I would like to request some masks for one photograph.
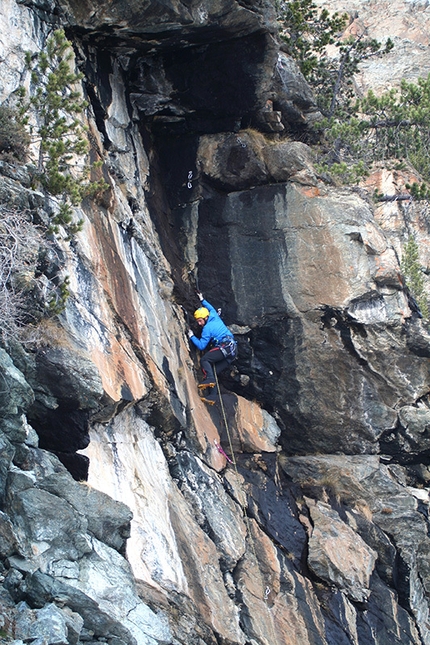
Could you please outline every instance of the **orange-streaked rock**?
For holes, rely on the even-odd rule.
[[[276,425],[275,421],[257,404],[241,397],[237,397],[236,412],[236,428],[238,436],[236,442],[241,447],[242,451],[249,452],[257,452],[261,451],[268,452],[276,452],[276,440],[279,435],[279,428],[277,434],[274,428]]]

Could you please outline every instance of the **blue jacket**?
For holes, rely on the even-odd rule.
[[[224,323],[212,305],[205,300],[202,301],[202,306],[206,307],[209,311],[209,317],[202,329],[202,333],[200,339],[192,335],[191,340],[199,350],[204,350],[210,342],[212,342],[216,345],[220,343],[226,336],[233,338],[233,335]]]

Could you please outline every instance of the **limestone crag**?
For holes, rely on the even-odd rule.
[[[61,228],[28,278],[35,308],[44,309],[52,277],[67,277],[69,293],[63,313],[39,326],[39,335],[22,345],[11,338],[0,351],[0,641],[17,645],[96,645],[415,645],[430,644],[428,534],[430,339],[425,321],[404,282],[400,266],[403,244],[410,230],[416,230],[422,258],[428,253],[425,212],[393,203],[377,209],[365,189],[336,188],[319,175],[311,148],[313,125],[320,116],[310,90],[294,62],[278,49],[272,5],[268,2],[166,3],[8,0],[0,8],[1,101],[11,105],[21,84],[32,91],[25,51],[43,51],[51,29],[62,25],[74,46],[76,67],[84,73],[82,88],[89,102],[87,124],[92,159],[99,159],[106,186],[94,199],[86,198],[73,215],[84,227],[70,239]],[[207,395],[213,406],[206,406],[198,397],[199,357],[186,335],[199,289],[218,308],[238,341],[239,358],[220,378],[220,388]],[[32,143],[28,164],[4,159],[0,165],[0,206],[24,213],[45,228],[59,204],[57,199],[33,188],[37,142]],[[399,191],[403,180],[383,171],[368,182],[388,182]]]

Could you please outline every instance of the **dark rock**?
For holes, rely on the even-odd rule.
[[[0,175],[13,179],[26,188],[30,188],[32,182],[35,174],[35,166],[22,165],[13,163],[9,163],[0,159]]]
[[[11,358],[4,350],[0,348],[0,373],[2,377],[3,386],[0,393],[0,418],[15,418],[24,412],[34,400],[34,395],[32,389],[25,379],[24,375],[16,368]],[[18,435],[17,440],[24,440],[25,436]]]
[[[242,520],[237,515],[237,507],[225,492],[221,483],[217,477],[211,476],[210,472],[202,462],[187,452],[181,451],[177,456],[178,469],[174,473],[180,476],[181,488],[184,495],[194,506],[196,515],[201,517],[201,523],[220,551],[225,567],[232,570],[235,566],[245,550],[245,526]]]
[[[397,603],[396,594],[382,583],[378,577],[374,575],[371,582],[371,594],[367,606],[366,611],[361,613],[357,622],[357,635],[360,643],[375,643],[373,635],[377,632],[379,642],[389,645],[417,645],[422,641],[415,625],[409,613]]]
[[[3,501],[5,491],[6,483],[9,467],[12,461],[13,457],[15,451],[11,443],[7,440],[5,436],[0,433],[0,503],[4,502]]]
[[[281,484],[276,485],[273,480],[261,471],[253,471],[240,468],[240,472],[245,477],[249,509],[252,514],[275,542],[280,545],[291,554],[297,566],[301,563],[307,540],[305,531],[297,516],[297,508],[293,497],[288,489],[284,490]]]
[[[91,0],[82,3],[77,0],[60,0],[59,4],[65,17],[70,25],[83,31],[88,31],[92,36],[96,34],[99,41],[104,38],[106,43],[121,50],[125,46],[129,49],[133,46],[139,49],[151,49],[155,46],[172,47],[188,44],[216,41],[249,34],[265,29],[275,31],[275,15],[273,5],[265,0],[244,5],[230,0],[223,0],[215,5],[205,0],[201,0],[195,5],[183,5],[173,2],[167,2],[161,7],[135,0],[125,3],[121,0],[116,0],[108,7],[101,6],[94,12]]]
[[[1,203],[11,209],[16,209],[20,211],[31,211],[40,209],[42,210],[45,204],[45,198],[43,194],[27,188],[23,187],[20,182],[14,180],[6,177],[0,177],[0,203]]]
[[[406,338],[407,345],[410,351],[417,355],[429,358],[430,356],[430,335],[428,332],[416,319],[408,320],[405,326]]]
[[[18,467],[9,473],[9,477],[18,471],[25,475],[34,482],[37,478],[41,478],[52,473],[61,473],[66,472],[65,468],[60,462],[56,456],[44,450],[22,445],[17,446],[13,461],[14,465]]]
[[[97,409],[98,402],[103,393],[101,378],[95,365],[86,357],[74,350],[63,348],[44,348],[38,352],[36,360],[36,376],[39,387],[44,386],[50,394],[62,402],[74,405],[80,409]]]
[[[282,114],[282,122],[288,129],[291,124],[303,125],[313,123],[321,119],[321,115],[317,109],[315,99],[311,90],[304,77],[301,73],[296,62],[293,59],[282,52],[279,52],[274,81],[274,87],[276,94],[276,98],[274,102],[275,109],[280,110]]]
[[[352,511],[348,511],[347,516],[351,518],[350,525],[371,548],[378,553],[378,557],[375,567],[381,579],[390,587],[395,588],[398,573],[397,570],[397,552],[395,546],[386,534],[375,524],[366,518],[363,514]]]
[[[413,464],[419,461],[427,461],[430,455],[430,410],[424,403],[417,406],[405,406],[399,409],[399,421],[398,425],[394,430],[386,432],[381,438],[381,449],[385,454],[394,456],[401,464]]]
[[[116,501],[104,493],[86,485],[74,482],[67,473],[50,475],[39,482],[38,486],[61,499],[65,499],[78,513],[85,516],[88,523],[88,530],[100,540],[125,555],[125,543],[130,534],[130,523],[132,516],[130,509],[120,501]]]
[[[39,438],[39,444],[41,448],[54,451],[59,453],[64,452],[70,452],[86,448],[89,443],[89,411],[76,409],[67,404],[60,405],[55,410],[49,409],[44,411],[39,407],[36,415],[34,408],[29,411],[29,415],[38,434]]]
[[[8,516],[4,513],[0,511],[0,559],[2,560],[17,552],[19,547],[18,546],[18,542],[16,536],[14,532],[13,526]]]
[[[35,478],[33,473],[25,471],[15,467],[11,467],[9,471],[7,479],[6,496],[6,503],[8,503],[16,493],[26,490],[33,487],[35,482]]]
[[[68,471],[76,481],[80,482],[87,481],[88,477],[90,460],[87,456],[77,453],[72,453],[56,452],[56,455],[61,463],[65,466]]]
[[[76,633],[73,629],[74,637],[69,641],[69,631],[70,617],[54,604],[50,603],[39,609],[31,610],[22,602],[18,607],[18,614],[16,624],[16,637],[26,641],[33,641],[38,639],[42,642],[52,645],[68,645],[72,643],[77,643],[80,630]],[[81,627],[83,622],[81,618]]]
[[[25,593],[21,590],[20,586],[24,578],[23,574],[16,569],[11,567],[7,573],[4,582],[4,587],[10,595],[14,600],[15,602],[19,602],[23,600]]]
[[[94,601],[81,591],[38,571],[26,577],[23,587],[27,600],[31,607],[38,608],[42,608],[45,604],[50,603],[59,598],[73,611],[83,617],[85,627],[91,630],[99,636],[103,637],[116,632],[116,624],[114,619],[110,617],[100,610],[96,602]]]
[[[166,645],[172,640],[165,621],[142,603],[137,598],[132,596],[131,577],[128,581],[129,587],[123,589],[119,588],[115,589],[115,599],[97,602],[90,597],[90,593],[94,592],[89,584],[89,595],[73,586],[36,570],[34,573],[27,575],[21,587],[26,595],[26,602],[33,608],[42,608],[48,603],[56,602],[82,617],[84,622],[85,634],[92,632],[97,639],[119,638],[129,645],[138,645],[138,641],[158,642],[162,645]],[[120,612],[120,605],[123,601],[128,607],[129,614],[124,621],[130,629],[123,625],[119,616]],[[75,635],[79,624],[79,619],[72,616]],[[116,599],[115,610],[110,612],[109,607]],[[110,581],[108,595],[112,593],[112,577]],[[100,559],[97,555],[93,565],[100,564]],[[114,575],[114,567],[111,574]]]
[[[244,37],[208,43],[201,46],[168,50],[146,56],[140,56],[133,60],[128,73],[131,100],[135,109],[158,136],[177,136],[198,133],[233,132],[250,125],[266,103],[268,96],[272,94],[271,81],[277,58],[277,47],[271,36],[261,32]]]
[[[27,471],[32,470],[35,464],[36,454],[31,447],[24,444],[17,444],[13,460],[14,465],[22,470]]]
[[[197,163],[206,180],[218,188],[225,191],[240,190],[268,182],[268,172],[263,159],[261,149],[266,143],[263,136],[258,133],[251,133],[247,131],[242,131],[236,134],[219,134],[201,137],[197,157]]]
[[[82,553],[79,541],[80,537],[87,527],[87,523],[84,517],[78,515],[66,501],[45,491],[32,488],[15,493],[8,503],[8,511],[12,519],[16,533],[19,538],[21,547],[31,552],[31,543],[47,542],[52,549],[59,548],[63,558],[68,557],[73,561]]]
[[[38,352],[34,365],[29,367],[29,378],[34,384],[36,396],[35,403],[28,412],[29,418],[39,437],[41,448],[60,453],[72,453],[87,446],[89,442],[88,425],[90,411],[96,408],[103,394],[103,389],[99,373],[91,361],[76,351],[65,348],[44,348]],[[78,477],[83,464],[80,464],[81,468],[76,469]]]

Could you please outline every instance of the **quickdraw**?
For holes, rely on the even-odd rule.
[[[222,454],[229,463],[233,464],[233,462],[230,458],[226,453],[222,447],[217,441],[218,440],[214,440],[214,444],[219,453]]]

